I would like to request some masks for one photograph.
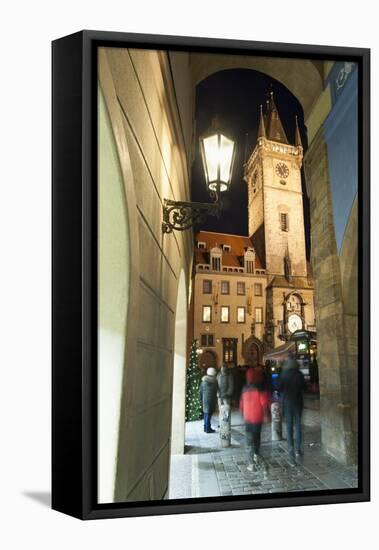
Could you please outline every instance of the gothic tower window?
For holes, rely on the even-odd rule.
[[[288,214],[286,213],[280,213],[280,221],[281,231],[288,232],[289,230],[288,218]]]

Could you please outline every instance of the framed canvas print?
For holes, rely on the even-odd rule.
[[[369,500],[369,379],[370,357],[369,324],[369,50],[348,48],[85,31],[53,41],[53,508],[82,519],[364,501]]]

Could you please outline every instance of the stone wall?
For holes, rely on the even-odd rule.
[[[307,273],[303,208],[303,198],[301,184],[301,172],[302,150],[288,145],[287,152],[274,153],[271,149],[278,146],[262,137],[251,156],[245,178],[249,186],[249,235],[254,235],[264,221],[265,247],[265,267],[268,274],[284,274],[284,268],[283,260],[288,249],[291,260],[292,275],[306,277]],[[284,180],[280,178],[276,172],[276,167],[279,162],[284,162],[289,169],[288,177]],[[288,215],[288,231],[281,231],[281,213]],[[259,174],[256,184],[256,193],[252,187],[252,180],[255,173]]]
[[[306,122],[310,144],[305,160],[305,170],[307,187],[310,198],[311,222],[311,251],[315,289],[318,344],[318,360],[320,375],[321,414],[322,441],[326,450],[345,463],[357,463],[358,419],[357,387],[358,379],[358,368],[366,368],[358,363],[358,202],[357,194],[358,180],[358,70],[354,63],[342,62],[330,63],[325,72],[325,88],[317,100]]]
[[[249,183],[249,195],[248,218],[248,222],[249,234],[250,236],[254,235],[264,222],[263,207],[263,187],[260,181],[255,194],[253,191]]]
[[[119,415],[117,464],[114,482],[114,501],[161,499],[167,491],[170,454],[175,317],[179,278],[182,268],[185,274],[187,287],[192,254],[192,233],[162,235],[162,199],[189,200],[188,169],[186,151],[189,146],[188,128],[192,125],[186,118],[191,113],[188,97],[182,99],[183,87],[175,89],[175,81],[187,82],[187,62],[173,68],[166,52],[104,48],[99,53],[99,81],[110,118],[123,178],[129,229],[129,264],[128,312],[124,329],[125,349],[123,369],[121,407]],[[180,103],[187,106],[186,110],[180,109]]]
[[[346,342],[346,365],[348,390],[351,408],[351,418],[354,444],[357,445],[358,435],[358,404],[357,400],[358,394],[357,389],[359,368],[366,369],[367,365],[359,364],[358,349],[358,197],[356,196],[345,233],[340,256],[341,282],[342,288],[342,296],[344,307],[344,323]]]
[[[284,274],[283,260],[288,246],[291,261],[292,275],[305,277],[307,275],[303,210],[303,199],[301,189],[300,169],[295,162],[287,162],[290,168],[290,174],[285,187],[279,183],[279,178],[275,171],[275,167],[278,162],[283,161],[283,157],[269,157],[264,164],[264,209],[266,256],[266,271],[271,274]],[[288,213],[288,232],[281,231],[280,218],[280,213]]]
[[[353,403],[351,397],[356,387],[351,386],[348,365],[347,338],[341,279],[340,260],[337,253],[329,175],[328,153],[321,126],[308,150],[305,161],[306,180],[310,199],[313,277],[315,281],[315,295],[318,348],[318,359],[320,383],[320,403],[322,444],[327,451],[342,462],[354,462],[356,458],[355,440],[357,435],[353,433],[352,410]]]

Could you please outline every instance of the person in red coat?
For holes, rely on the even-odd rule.
[[[265,379],[262,367],[255,367],[247,369],[246,376],[246,380],[247,384],[243,388],[240,401],[240,410],[245,422],[247,442],[250,448],[250,455],[251,461],[247,469],[251,471],[262,465],[266,471],[265,462],[260,457],[261,430],[263,422],[269,417],[270,403],[270,397],[265,385]]]

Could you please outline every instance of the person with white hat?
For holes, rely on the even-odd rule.
[[[211,367],[207,369],[207,373],[202,379],[200,386],[200,398],[202,402],[203,411],[204,419],[204,433],[214,433],[215,431],[211,426],[211,418],[216,409],[218,384],[216,376],[217,372],[215,368]]]

